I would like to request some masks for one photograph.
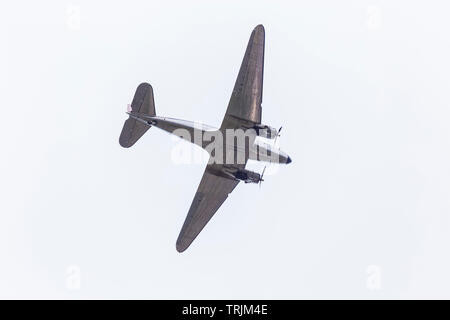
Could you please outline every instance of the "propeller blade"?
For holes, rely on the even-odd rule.
[[[275,147],[277,139],[280,135],[280,133],[283,127],[281,125],[277,132],[276,137],[275,136],[273,144]],[[261,188],[261,182],[264,181],[263,178],[265,171],[267,166],[265,166],[262,172],[260,178],[259,185]]]
[[[264,181],[263,179],[264,173],[266,169],[266,166],[265,166],[260,176],[259,183],[259,188],[261,188],[261,184],[263,180]]]
[[[276,134],[276,136],[273,143],[275,147],[276,143],[276,142],[278,138],[280,135],[280,133],[283,127],[281,125]]]

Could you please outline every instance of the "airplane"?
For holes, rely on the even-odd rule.
[[[144,134],[152,126],[156,127],[197,145],[208,151],[210,157],[202,178],[176,242],[176,251],[181,252],[186,250],[203,229],[224,202],[240,181],[262,184],[265,167],[261,174],[244,169],[249,159],[272,163],[288,164],[292,159],[285,153],[269,144],[262,142],[259,137],[274,140],[280,135],[281,127],[277,130],[261,123],[262,113],[262,107],[265,31],[261,24],[253,28],[228,106],[220,128],[216,128],[206,125],[184,120],[156,116],[153,89],[149,83],[141,83],[137,88],[133,99],[127,113],[129,117],[124,123],[119,140],[120,145],[125,148],[133,146]]]

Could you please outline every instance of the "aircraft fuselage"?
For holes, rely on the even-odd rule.
[[[256,130],[252,127],[248,128],[230,129],[219,129],[203,124],[196,122],[171,118],[145,115],[134,113],[130,113],[131,117],[150,126],[156,127],[167,132],[199,146],[206,150],[211,156],[210,163],[226,164],[230,165],[245,164],[247,154],[249,159],[266,162],[286,164],[291,162],[290,157],[281,150],[261,141],[256,137],[261,136],[262,130]]]

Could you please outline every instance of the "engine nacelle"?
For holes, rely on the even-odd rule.
[[[261,180],[261,175],[255,172],[254,172],[247,170],[243,169],[238,171],[235,173],[235,178],[243,181],[246,183],[259,183]]]
[[[225,174],[237,180],[241,180],[245,182],[246,183],[258,183],[261,181],[263,181],[260,174],[255,172],[244,169],[231,168],[225,167],[223,171]]]
[[[267,125],[260,124],[253,127],[252,127],[256,132],[257,136],[259,136],[270,139],[274,139],[277,135],[278,134],[278,130],[274,128]]]

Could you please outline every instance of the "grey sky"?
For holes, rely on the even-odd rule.
[[[3,111],[0,123],[2,141],[0,223],[0,297],[51,298],[450,298],[449,254],[450,232],[450,129],[448,123],[450,112],[450,75],[449,3],[442,1],[316,1],[301,2],[247,1],[138,1],[10,2],[0,9],[0,83]],[[254,185],[240,184],[191,247],[183,255],[175,251],[175,242],[203,172],[204,164],[179,164],[173,160],[173,149],[179,142],[153,127],[132,149],[120,148],[118,139],[127,107],[139,82],[150,82],[154,89],[157,115],[200,121],[217,127],[221,123],[251,30],[261,22],[266,29],[263,123],[276,127],[284,126],[279,146],[293,158],[293,163],[266,177],[261,189]]]

